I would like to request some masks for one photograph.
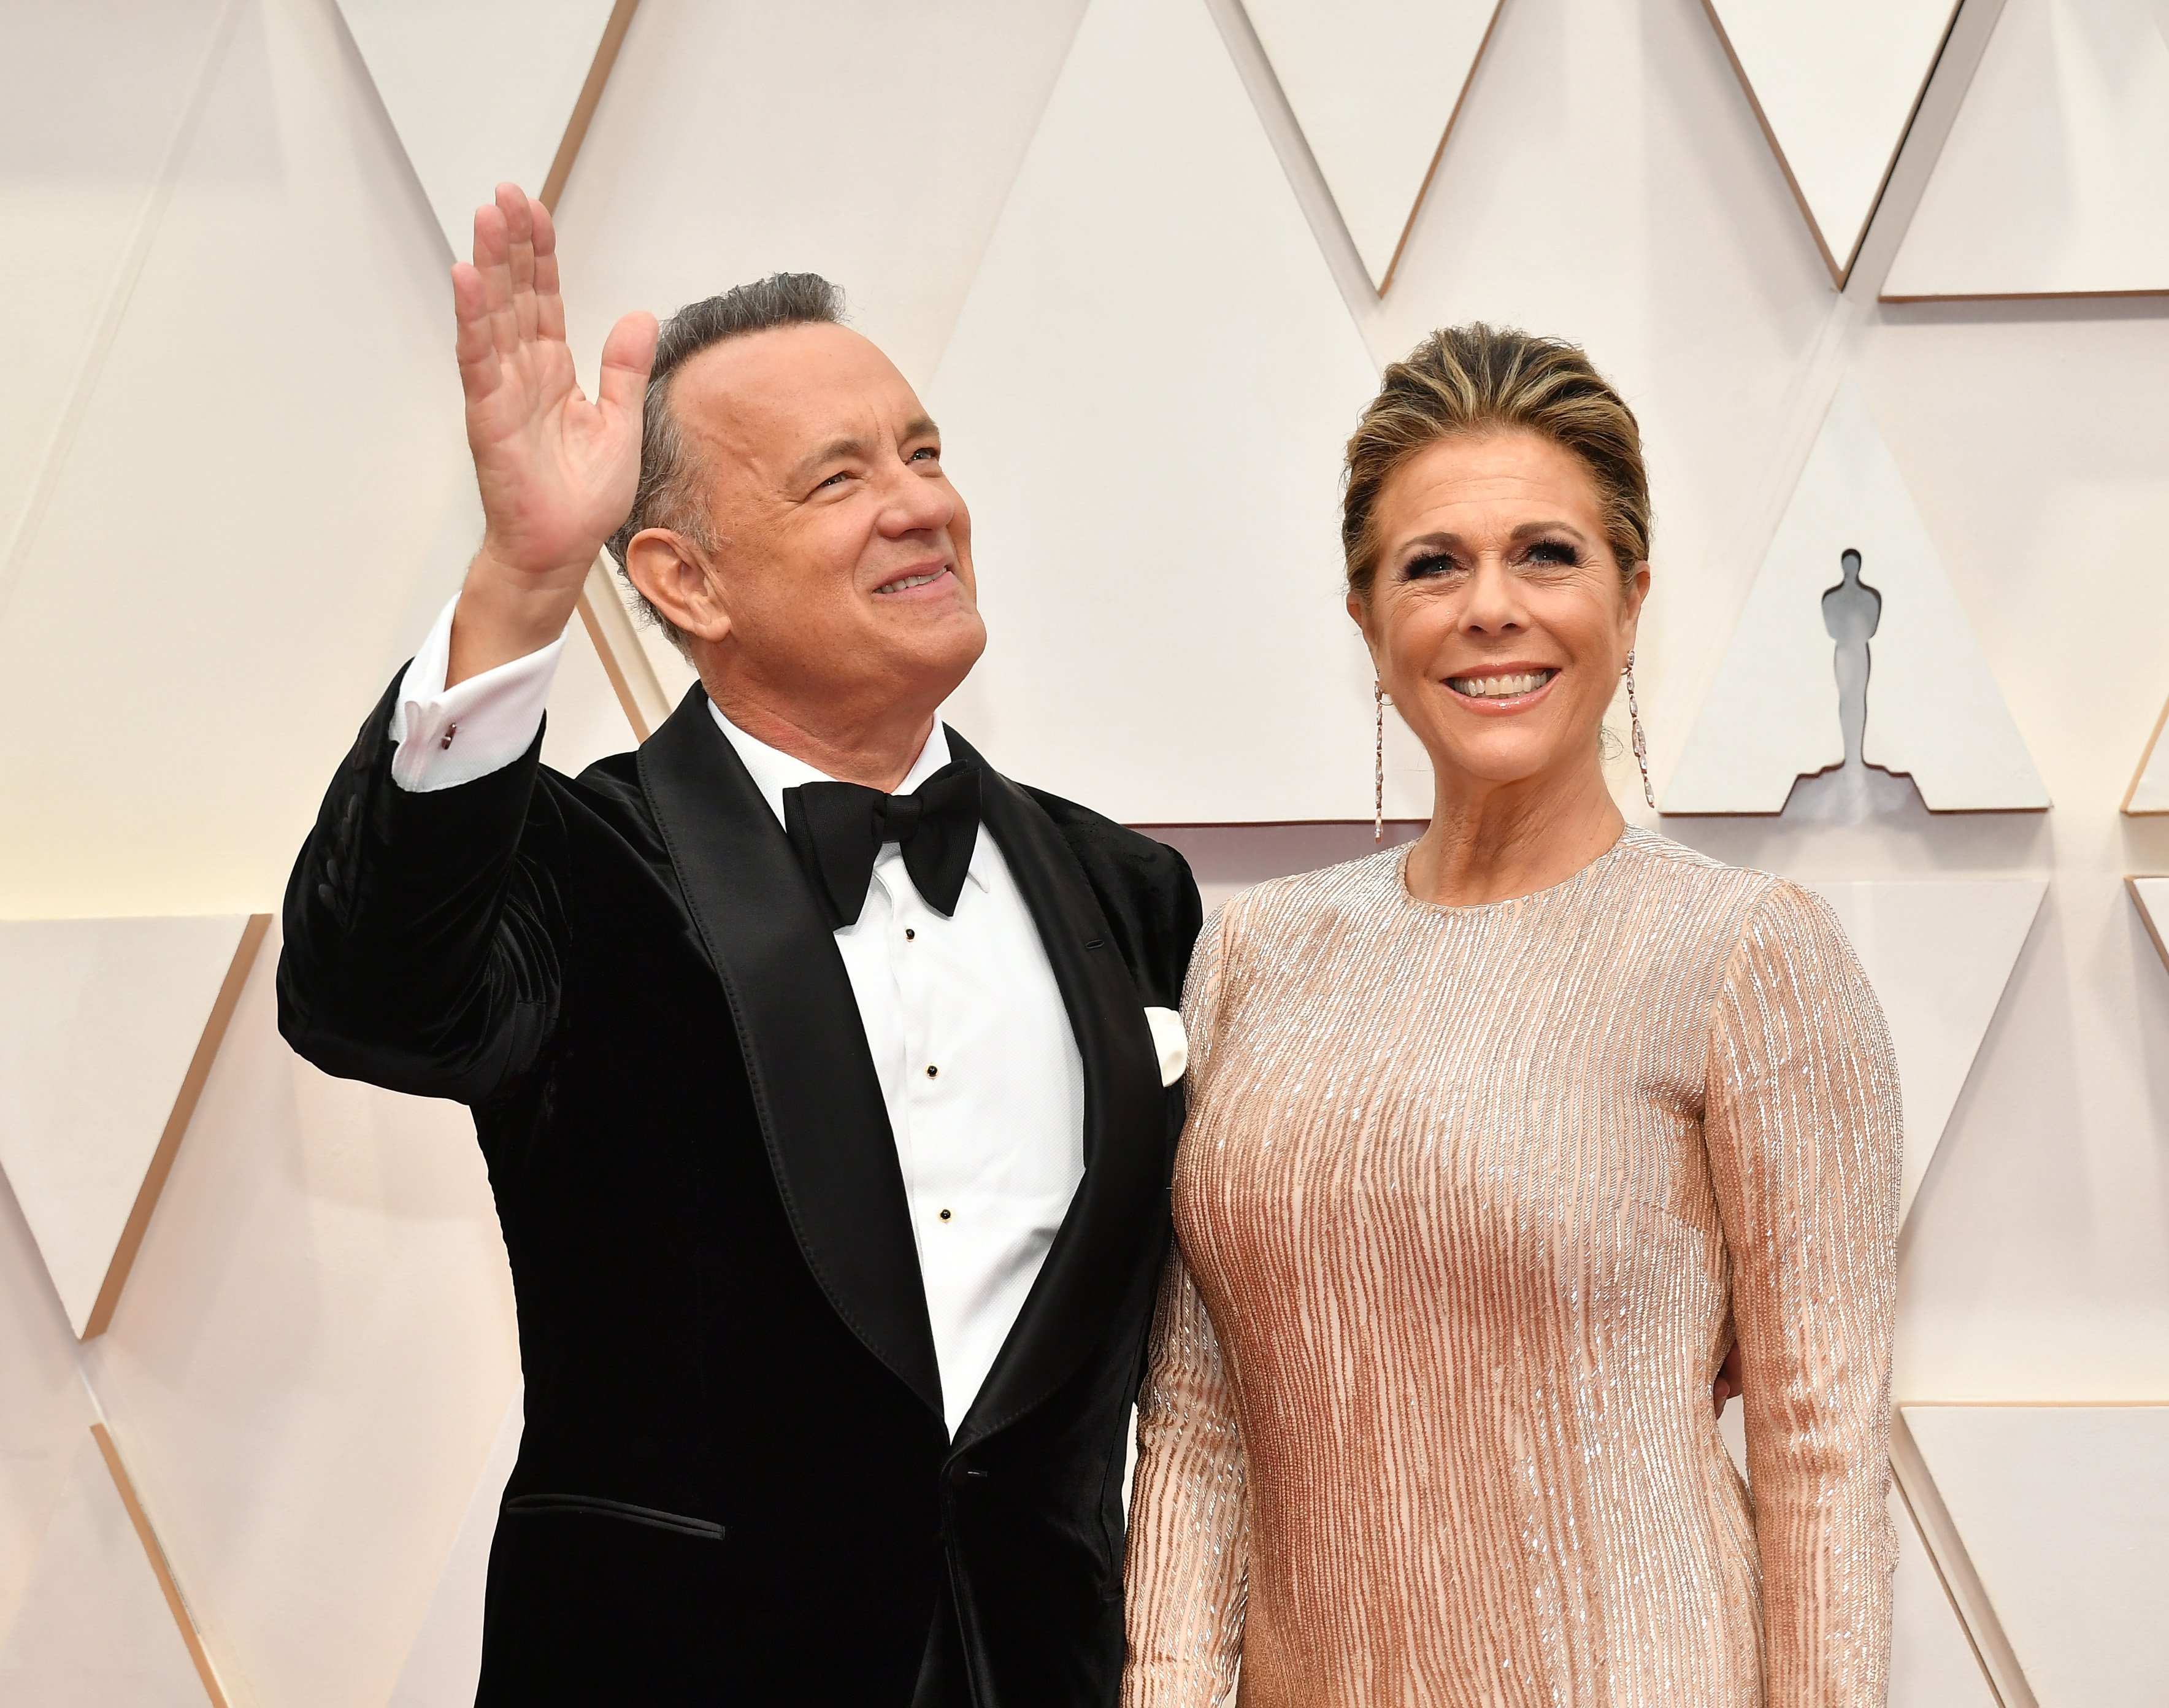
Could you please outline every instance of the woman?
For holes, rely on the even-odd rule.
[[[1895,1541],[1885,1509],[1900,1126],[1897,1077],[1879,1011],[1828,908],[1783,879],[1724,867],[1623,822],[1601,774],[1601,731],[1649,585],[1648,490],[1634,417],[1575,348],[1478,325],[1439,333],[1391,370],[1349,446],[1344,526],[1349,604],[1391,700],[1427,748],[1436,778],[1433,821],[1420,842],[1242,895],[1208,927],[1189,976],[1190,1110],[1173,1188],[1180,1246],[1164,1281],[1143,1402],[1127,1583],[1132,1708],[1183,1708],[1223,1700],[1239,1668],[1244,1708],[1443,1704],[1847,1706],[1884,1700]],[[1707,1397],[1735,1332],[1741,1349],[1752,1502],[1725,1454]]]

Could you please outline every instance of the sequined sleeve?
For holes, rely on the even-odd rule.
[[[1125,1708],[1207,1708],[1232,1700],[1245,1610],[1248,1535],[1247,1473],[1235,1408],[1221,1348],[1207,1308],[1179,1249],[1171,1249],[1160,1287],[1138,1419],[1139,1454],[1134,1479],[1125,1583],[1128,1655],[1121,1697]],[[1194,1109],[1211,1068],[1220,982],[1222,919],[1217,915],[1202,934],[1185,993],[1184,1019],[1191,1045],[1188,1091]]]
[[[1763,1596],[1765,1696],[1768,1708],[1863,1708],[1885,1700],[1895,1541],[1886,1508],[1901,1116],[1896,1068],[1879,1007],[1828,905],[1796,886],[1779,882],[1761,899],[1730,958],[1711,1022],[1704,1138],[1732,1268],[1733,1313],[1743,1355],[1745,1421]]]

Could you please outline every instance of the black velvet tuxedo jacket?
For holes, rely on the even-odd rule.
[[[986,772],[983,814],[1037,923],[1084,1064],[1084,1177],[1018,1321],[953,1443],[945,1428],[934,1348],[893,1139],[844,964],[785,835],[695,690],[644,747],[565,778],[528,755],[504,771],[439,793],[406,793],[392,782],[388,692],[336,775],[287,889],[278,989],[283,1033],[328,1072],[472,1106],[516,1282],[527,1422],[491,1555],[481,1702],[829,1704],[905,1708],[935,1630],[944,1631],[978,1708],[1112,1705],[1122,1663],[1124,1439],[1167,1233],[1168,1179],[1182,1113],[1180,1087],[1163,1088],[1144,1006],[1175,1006],[1200,918],[1196,889],[1179,855],[1087,811]]]

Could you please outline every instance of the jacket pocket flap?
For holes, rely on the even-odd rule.
[[[605,1517],[718,1541],[724,1538],[724,1526],[711,1521],[600,1497],[567,1493],[540,1493],[519,1496],[504,1502],[504,1513],[539,1514],[556,1513]]]

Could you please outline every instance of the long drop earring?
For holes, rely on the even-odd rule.
[[[1633,670],[1635,652],[1630,648],[1624,672],[1630,713],[1632,750],[1639,767],[1646,803],[1653,811],[1656,809],[1647,761],[1647,745],[1637,705]]]
[[[1373,682],[1376,717],[1376,735],[1374,750],[1374,845],[1383,845],[1383,713],[1384,697],[1382,682]]]

